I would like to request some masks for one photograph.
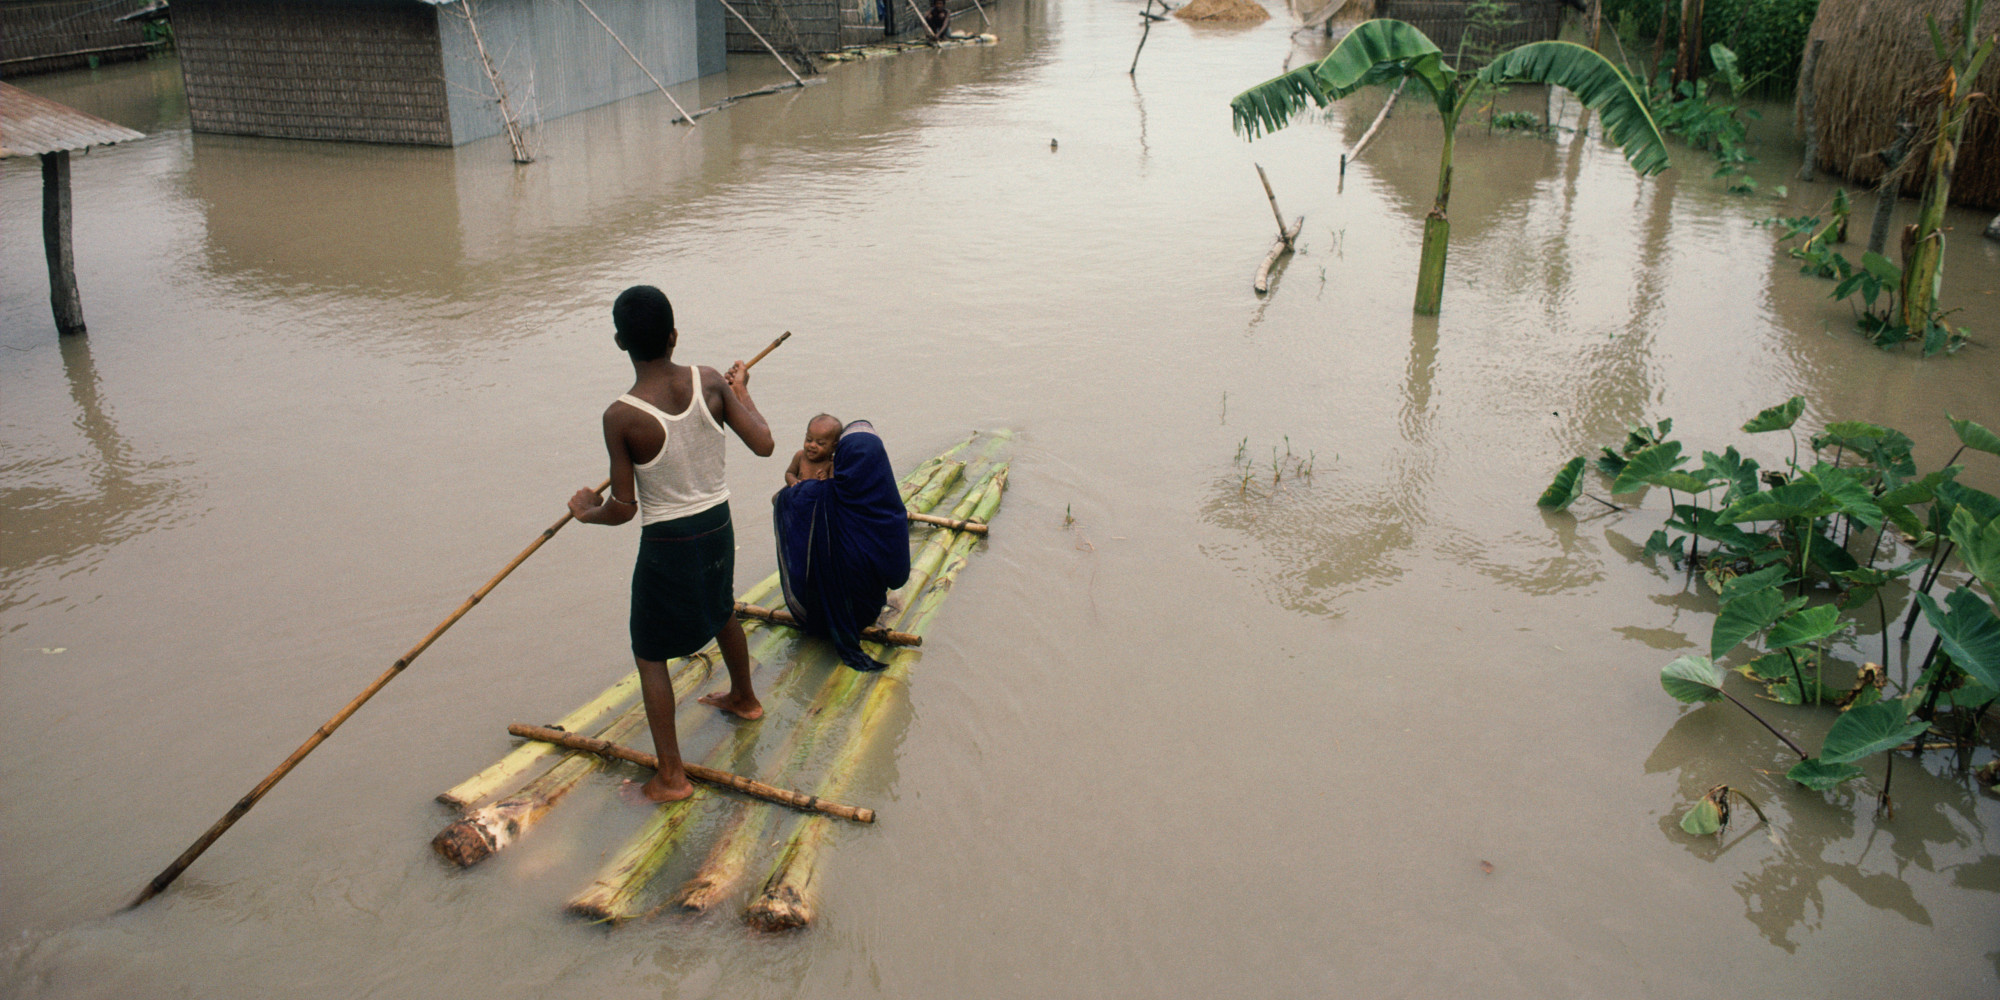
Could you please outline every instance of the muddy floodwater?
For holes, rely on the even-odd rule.
[[[48,308],[34,161],[6,160],[0,196],[0,991],[11,997],[1368,997],[1991,996],[2000,991],[2000,803],[1941,759],[1896,765],[1894,819],[1873,817],[1879,771],[1833,795],[1788,785],[1786,750],[1729,706],[1683,707],[1659,688],[1665,662],[1707,648],[1714,599],[1636,556],[1668,502],[1546,515],[1532,503],[1562,461],[1664,416],[1690,444],[1782,464],[1791,440],[1736,431],[1757,409],[1803,394],[1807,428],[1861,418],[1908,431],[1928,469],[1955,448],[1946,412],[2000,428],[2000,244],[1977,238],[1985,216],[1956,212],[1942,299],[1976,341],[1953,358],[1876,351],[1756,222],[1815,210],[1833,188],[1797,183],[1784,105],[1765,107],[1756,197],[1727,194],[1704,155],[1675,146],[1678,170],[1642,181],[1598,140],[1461,131],[1443,316],[1411,318],[1420,222],[1436,177],[1437,116],[1407,102],[1343,184],[1336,163],[1380,107],[1372,94],[1252,144],[1231,134],[1227,99],[1296,59],[1287,14],[1245,30],[1156,24],[1133,79],[1136,3],[1002,0],[995,44],[833,66],[822,85],[740,104],[684,129],[656,94],[540,125],[537,163],[516,168],[499,139],[443,150],[192,135],[171,59],[21,81],[149,136],[75,159],[76,257],[89,336],[58,342]],[[743,927],[740,900],[699,921],[666,915],[606,930],[561,910],[646,816],[598,775],[517,847],[472,870],[447,870],[426,844],[450,815],[432,798],[508,749],[507,722],[554,720],[629,669],[624,608],[636,528],[568,527],[297,770],[162,897],[131,913],[117,909],[299,742],[605,474],[598,413],[630,380],[608,324],[611,297],[638,281],[663,286],[678,306],[682,359],[723,366],[794,330],[751,381],[780,445],[768,460],[731,445],[741,587],[773,569],[767,497],[814,412],[874,420],[903,468],[984,427],[1017,431],[1007,501],[938,621],[892,729],[850,793],[883,821],[838,831],[813,929],[771,937]],[[1773,820],[1697,841],[1675,823],[1702,790],[1722,782],[1751,791]],[[1266,300],[1250,288],[1274,225],[1252,165],[1262,163],[1303,239]],[[779,78],[770,60],[734,55],[729,74],[675,89],[702,104]],[[2000,461],[1973,454],[1965,478],[2000,488]],[[1502,106],[1541,112],[1543,92],[1515,87]],[[1771,710],[1814,740],[1822,714]],[[697,754],[726,732],[717,720],[685,734]],[[1866,614],[1841,659],[1876,641]]]

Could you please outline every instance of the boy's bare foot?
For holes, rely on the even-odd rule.
[[[656,773],[654,777],[640,786],[639,791],[646,801],[657,804],[684,800],[692,795],[694,791],[693,784],[682,774],[677,786],[664,783],[662,776]]]
[[[758,720],[764,715],[760,702],[753,697],[739,698],[734,691],[711,693],[698,699],[700,703],[713,707],[744,720]]]

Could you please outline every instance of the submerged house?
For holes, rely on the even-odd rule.
[[[295,138],[449,146],[497,135],[505,129],[500,95],[522,125],[552,119],[656,89],[647,71],[667,86],[723,70],[725,61],[724,10],[716,0],[172,0],[172,19],[192,125],[195,131]]]

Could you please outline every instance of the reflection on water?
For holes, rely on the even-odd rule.
[[[1645,764],[1646,773],[1675,773],[1679,789],[1675,807],[1658,819],[1663,838],[1706,861],[1747,868],[1734,886],[1747,918],[1771,944],[1796,953],[1801,933],[1819,930],[1828,916],[1827,884],[1837,885],[1868,906],[1925,927],[1935,918],[1912,889],[1918,872],[1946,876],[1957,888],[1988,893],[2000,892],[2000,868],[1982,847],[1988,830],[1978,814],[1979,793],[1933,754],[1921,768],[1902,755],[1895,756],[1893,788],[1898,806],[1893,823],[1872,823],[1873,781],[1855,782],[1823,798],[1794,796],[1781,775],[1797,759],[1730,706],[1717,704],[1689,711],[1667,732]],[[1753,796],[1771,816],[1776,828],[1757,827],[1753,812],[1738,808],[1722,838],[1690,838],[1678,828],[1680,812],[1716,783],[1717,761],[1734,761],[1750,769],[1729,783]],[[1862,763],[1869,774],[1879,776],[1891,758],[1878,755]],[[1758,705],[1782,727],[1785,723],[1778,706]],[[1786,811],[1772,805],[1787,800],[1805,804]]]
[[[186,462],[140,457],[120,433],[103,400],[87,337],[73,336],[59,340],[63,369],[74,411],[69,423],[87,448],[59,457],[8,448],[0,462],[0,510],[7,511],[4,557],[0,557],[0,613],[9,617],[8,632],[23,626],[16,614],[62,599],[57,592],[63,579],[90,572],[114,546],[140,534],[181,523],[197,515],[184,507],[192,491],[171,473]]]

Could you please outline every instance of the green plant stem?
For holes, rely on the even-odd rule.
[[[1761,716],[1742,702],[1725,690],[1717,689],[1721,694],[1748,714],[1784,743],[1789,748],[1803,760],[1811,757],[1799,745],[1774,727]]]
[[[1768,826],[1769,820],[1755,800],[1732,785],[1729,792],[1740,798],[1751,807],[1754,813],[1759,816],[1760,822]]]
[[[1801,705],[1805,703],[1805,689],[1803,685],[1802,673],[1796,661],[1793,649],[1788,647],[1785,651],[1793,673]]]

